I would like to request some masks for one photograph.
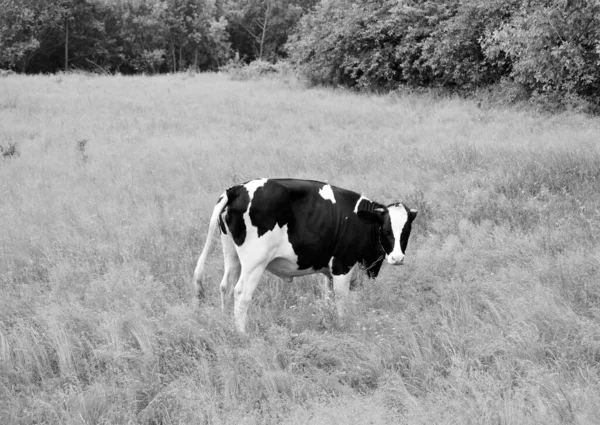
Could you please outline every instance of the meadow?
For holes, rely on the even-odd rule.
[[[305,87],[291,79],[235,81],[222,74],[123,77],[67,74],[51,76],[10,76],[0,79],[0,145],[16,152],[0,157],[0,424],[599,424],[600,416],[600,120],[578,114],[542,115],[524,108],[510,108],[429,93],[358,94],[342,90]],[[340,319],[319,277],[299,278],[291,286],[266,273],[249,311],[248,337],[237,334],[231,316],[221,314],[218,287],[222,270],[222,253],[217,243],[210,256],[206,301],[194,306],[191,279],[195,262],[203,245],[213,205],[225,187],[260,176],[311,178],[358,191],[380,202],[402,201],[419,210],[403,267],[384,266],[377,281],[363,279],[351,298],[349,317]]]

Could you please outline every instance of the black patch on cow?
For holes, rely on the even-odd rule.
[[[311,268],[318,270],[328,267],[328,263],[333,255],[336,240],[335,238],[339,217],[336,213],[337,205],[324,199],[318,192],[325,184],[320,182],[288,179],[277,179],[277,183],[285,187],[288,193],[290,206],[290,212],[288,220],[288,238],[298,258],[297,262],[299,271]]]
[[[354,265],[355,264],[350,264],[343,258],[339,259],[335,257],[332,263],[331,271],[334,276],[344,275],[348,274]]]
[[[218,219],[218,223],[221,231],[223,234],[227,234],[227,230],[222,219],[221,215],[219,215]],[[222,200],[223,199],[223,195],[221,195],[218,199],[216,204],[218,205]]]
[[[254,193],[250,208],[249,214],[252,225],[256,227],[258,232],[258,237],[263,236],[266,232],[272,231],[277,224],[280,228],[287,224],[291,216],[290,199],[286,188],[272,180],[267,180],[263,186],[257,188]]]
[[[393,250],[395,243],[395,239],[391,223],[391,219],[388,211],[386,213],[382,219],[382,223],[380,231],[380,242],[382,247],[386,254],[390,254]]]
[[[227,190],[228,203],[227,204],[227,211],[225,217],[225,221],[234,241],[236,245],[241,246],[245,241],[247,230],[244,222],[243,215],[247,210],[250,200],[249,194],[246,188],[242,185],[238,185],[232,187]]]
[[[288,222],[288,237],[298,258],[297,263],[300,270],[310,269],[320,270],[328,267],[330,261],[333,256],[332,273],[336,275],[347,274],[356,263],[361,263],[368,267],[372,266],[368,272],[369,277],[376,277],[383,260],[382,252],[379,242],[379,233],[380,225],[363,223],[353,211],[361,195],[354,192],[331,186],[336,200],[335,204],[323,198],[318,192],[326,183],[314,181],[287,179],[278,179],[273,181],[287,188],[290,204],[290,216]]]
[[[227,230],[222,218],[222,216],[219,216],[218,221],[221,232],[226,235],[227,234]]]
[[[358,217],[364,222],[368,224],[377,224],[381,225],[383,222],[383,218],[387,210],[387,208],[379,203],[373,202],[367,199],[362,199],[356,209]]]

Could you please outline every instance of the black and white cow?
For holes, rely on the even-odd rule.
[[[205,264],[216,227],[220,226],[224,263],[224,275],[220,285],[222,309],[231,295],[233,286],[235,295],[234,314],[238,330],[244,333],[248,307],[255,289],[264,271],[267,270],[290,283],[296,277],[320,272],[331,276],[339,314],[343,316],[343,302],[348,293],[353,270],[359,264],[365,267],[369,277],[377,277],[384,258],[392,265],[403,264],[412,223],[418,212],[399,203],[386,206],[373,202],[357,193],[316,181],[292,179],[257,179],[227,189],[220,198],[211,215],[207,239],[194,273],[194,283],[199,296],[203,290],[202,282]]]

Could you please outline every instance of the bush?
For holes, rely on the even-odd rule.
[[[380,3],[368,2],[360,3],[350,0],[333,0],[321,2],[313,12],[306,15],[301,20],[297,31],[292,37],[287,47],[292,60],[311,83],[367,87],[375,85],[386,87],[393,86],[401,77],[394,55],[394,48],[401,34],[396,33],[395,28],[402,29],[397,15],[391,14],[391,1]]]
[[[518,0],[481,2],[473,0],[415,1],[392,1],[323,0],[313,11],[302,18],[287,47],[292,61],[312,84],[340,85],[362,89],[390,90],[402,85],[425,87],[442,87],[469,93],[480,87],[515,87],[534,102],[589,111],[600,107],[600,29],[600,3],[591,1],[567,2],[561,0],[524,2]],[[508,96],[499,96],[507,99],[515,97],[512,89]]]
[[[600,3],[591,1],[567,2],[557,0],[549,1],[538,0],[516,10],[512,18],[486,37],[486,54],[492,61],[507,58],[513,63],[509,74],[515,81],[528,89],[534,98],[545,103],[563,105],[568,104],[581,106],[587,100],[600,107],[600,71],[598,67],[600,60]]]
[[[14,142],[10,142],[5,146],[0,145],[0,153],[1,157],[6,158],[14,157],[20,155],[19,148],[18,150],[18,145]]]
[[[226,66],[222,68],[224,71],[228,72],[232,79],[245,81],[246,80],[251,80],[278,73],[279,69],[276,65],[266,61],[258,60],[252,62],[245,66],[242,61],[232,61]]]
[[[362,88],[393,88],[400,84],[418,86],[471,87],[498,81],[507,65],[502,61],[489,62],[484,54],[481,41],[485,33],[499,26],[515,1],[509,3],[496,1],[483,5],[478,2],[434,1],[417,2],[413,1],[399,3],[389,0],[383,2],[347,0],[334,0],[321,3],[314,11],[303,18],[288,47],[292,59],[314,84],[340,84]]]

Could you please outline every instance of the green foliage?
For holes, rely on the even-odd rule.
[[[199,70],[216,70],[230,59],[233,48],[246,62],[256,58],[275,60],[285,54],[282,48],[289,33],[301,17],[317,0],[252,0],[236,1],[192,0],[133,0],[124,2],[111,0],[52,0],[45,2],[30,0],[0,0],[0,9],[4,11],[0,16],[0,67],[31,73],[56,71],[60,69],[82,69],[102,72],[145,73],[175,72],[188,69]]]
[[[55,71],[63,67],[105,72],[138,72],[153,73],[188,69],[215,70],[229,58],[230,54],[226,20],[218,14],[214,2],[209,0],[137,0],[122,2],[107,0],[53,0],[46,2],[27,0],[2,0],[0,6],[7,11],[0,16],[0,66],[15,69],[21,72]]]
[[[594,0],[572,1],[557,0],[524,2],[515,12],[513,18],[495,30],[486,41],[486,54],[492,60],[502,57],[508,57],[513,63],[510,75],[535,95],[545,96],[556,103],[561,103],[561,96],[580,96],[600,107],[600,2]]]
[[[283,47],[290,33],[304,13],[317,3],[317,0],[226,0],[223,5],[225,15],[230,23],[230,32],[234,49],[244,60],[249,61],[255,59],[273,61],[285,55]]]
[[[208,0],[139,0],[134,2],[118,3],[110,7],[119,21],[115,29],[119,32],[121,49],[123,60],[122,71],[129,71],[153,73],[169,71],[175,72],[187,69],[202,70],[214,70],[229,57],[229,44],[226,32],[227,22],[223,17],[218,17],[214,3]]]
[[[211,21],[209,26],[208,33],[206,38],[207,42],[204,48],[206,52],[206,57],[209,57],[211,61],[211,68],[214,69],[219,68],[230,59],[231,45],[229,40],[228,25],[228,21],[222,16],[217,20]]]
[[[220,63],[228,57],[229,45],[224,31],[228,22],[222,16],[219,21],[215,19],[215,10],[213,2],[206,0],[168,0],[166,7],[166,20],[169,31],[169,40],[171,60],[173,71],[189,68],[197,69],[216,69]]]
[[[314,83],[341,84],[366,88],[393,88],[401,84],[417,86],[473,87],[497,81],[502,72],[502,64],[489,62],[484,56],[480,41],[485,33],[500,23],[510,8],[506,2],[495,1],[490,4],[473,1],[463,2],[448,0],[442,2],[432,1],[383,1],[330,0],[322,2],[314,11],[303,18],[297,31],[288,46],[292,58]]]
[[[406,69],[407,64],[419,65],[414,62],[420,56],[418,43],[405,43],[402,51],[402,40],[418,38],[432,30],[426,29],[423,10],[413,8],[408,4],[389,1],[385,2],[342,0],[322,1],[314,11],[303,18],[298,29],[288,46],[292,61],[299,65],[313,83],[341,84],[363,88],[393,88],[402,82],[409,82],[416,77],[421,80],[428,79],[429,69],[413,70]]]
[[[0,5],[0,45],[0,66],[12,68],[22,72],[26,71],[30,62],[38,51],[53,47],[57,44],[56,34],[53,28],[60,27],[62,22],[65,11],[57,1],[41,2],[30,0],[1,0]]]
[[[339,85],[372,89],[393,89],[401,85],[425,87],[443,87],[470,92],[479,87],[495,84],[508,77],[532,95],[560,104],[575,102],[580,97],[597,105],[600,97],[599,51],[600,41],[600,4],[596,1],[568,2],[559,0],[526,2],[519,0],[482,2],[474,0],[415,1],[393,1],[323,0],[314,10],[303,17],[287,48],[293,61],[313,83]]]
[[[431,68],[432,76],[432,85],[455,87],[461,89],[473,89],[477,87],[496,83],[504,75],[508,72],[510,63],[500,55],[492,60],[485,55],[482,43],[488,33],[504,23],[511,15],[519,0],[496,0],[483,2],[476,0],[468,0],[451,3],[444,9],[434,11],[434,26],[430,36],[423,41],[422,55],[425,60],[425,65]]]
[[[390,14],[391,7],[389,3],[361,2],[342,0],[322,1],[312,13],[305,15],[300,22],[297,31],[292,37],[288,47],[291,59],[314,84],[339,84],[368,86],[373,85],[389,85],[398,79],[398,70],[393,59],[395,34],[394,28],[400,27],[399,22]]]

